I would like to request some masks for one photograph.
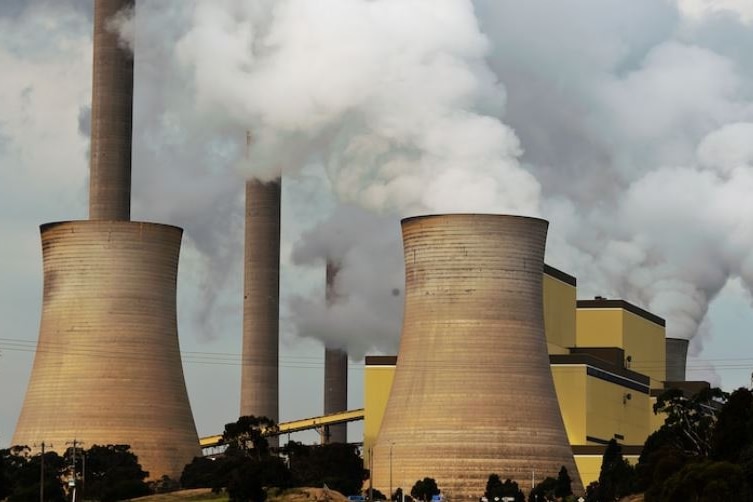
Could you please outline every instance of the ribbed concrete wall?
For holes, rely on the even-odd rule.
[[[165,474],[178,479],[186,463],[199,453],[198,440],[185,386],[176,326],[176,280],[182,230],[171,226],[134,222],[76,221],[42,225],[44,272],[43,302],[39,337],[31,378],[12,443],[31,445],[44,441],[60,453],[66,449],[66,441],[79,440],[88,448],[95,444],[129,444],[153,479]]]
[[[374,486],[385,493],[400,487],[408,491],[419,478],[432,477],[449,500],[477,500],[482,495],[490,473],[516,480],[522,488],[529,491],[533,471],[538,481],[557,474],[563,464],[575,481],[579,479],[558,406],[548,359],[543,322],[542,277],[547,221],[522,217],[472,214],[428,216],[405,219],[402,224],[406,271],[406,294],[402,335],[394,381],[373,456]],[[581,490],[578,480],[573,488]]]
[[[666,348],[666,381],[673,382],[681,382],[686,380],[686,363],[689,340],[685,339],[669,338],[665,338]]]
[[[348,354],[343,350],[331,347],[325,347],[324,380],[324,413],[328,414],[347,410],[348,370]],[[339,268],[334,262],[328,261],[326,265],[326,301],[328,306],[334,305],[338,297],[336,289],[336,278]],[[347,424],[341,424],[329,426],[329,436],[323,438],[324,442],[335,443],[347,443]]]
[[[279,382],[278,369],[279,347],[279,276],[281,185],[279,180],[266,183],[251,179],[246,184],[245,244],[244,271],[244,300],[241,399],[241,415],[265,416],[279,422]],[[275,438],[269,442],[276,443]]]
[[[91,121],[89,218],[95,220],[130,220],[131,159],[133,84],[133,56],[129,49],[121,47],[118,35],[112,27],[112,19],[117,14],[134,8],[134,0],[95,0],[92,98]]]

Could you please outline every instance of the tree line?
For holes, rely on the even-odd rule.
[[[0,500],[6,499],[11,502],[39,501],[43,492],[45,501],[64,502],[68,500],[67,490],[75,484],[80,499],[98,500],[108,502],[147,495],[160,488],[160,480],[148,484],[145,480],[149,474],[141,469],[136,457],[127,445],[95,445],[88,449],[69,447],[62,456],[53,451],[31,455],[29,446],[18,446],[0,450]]]
[[[61,456],[52,451],[31,456],[29,447],[17,446],[0,451],[0,500],[11,502],[37,501],[43,488],[46,501],[59,502],[66,500],[65,487],[74,474],[86,471],[78,486],[85,499],[112,502],[175,489],[205,487],[217,491],[225,490],[232,502],[264,502],[269,491],[306,486],[326,486],[346,495],[361,493],[363,484],[369,475],[355,446],[346,444],[311,446],[290,442],[273,455],[265,436],[276,428],[275,422],[263,417],[241,417],[237,422],[226,424],[223,434],[224,454],[216,457],[198,457],[186,466],[179,480],[163,479],[147,482],[148,477],[127,445],[95,445],[87,450],[70,448]],[[620,445],[612,440],[603,455],[599,480],[588,486],[585,496],[588,502],[612,502],[630,494],[644,493],[646,502],[724,501],[733,500],[753,502],[753,393],[744,387],[728,394],[712,387],[690,397],[678,390],[669,390],[657,399],[653,410],[666,416],[664,425],[648,437],[635,467],[623,458]],[[573,500],[568,471],[563,466],[557,478],[544,479],[528,494],[527,501]],[[517,502],[525,502],[526,498],[516,482],[490,474],[484,493],[479,496],[480,502],[496,502],[510,497]],[[402,487],[389,496],[392,500],[413,499],[427,502],[441,492],[434,479],[427,477],[416,481],[408,496],[402,497]],[[373,500],[385,499],[384,495],[374,489]]]
[[[717,388],[709,388],[688,397],[679,389],[670,389],[657,399],[653,411],[667,415],[664,425],[648,437],[636,465],[629,464],[623,457],[620,447],[613,439],[605,450],[598,482],[592,483],[587,489],[586,499],[590,502],[611,502],[631,494],[643,493],[645,502],[730,501],[753,502],[753,394],[750,389],[740,388],[729,394]]]

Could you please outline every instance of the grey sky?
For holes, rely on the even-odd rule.
[[[557,1],[437,0],[326,0],[326,8],[310,9],[305,1],[141,0],[135,22],[136,52],[133,218],[179,225],[186,228],[179,279],[179,325],[188,389],[200,434],[214,433],[238,415],[243,177],[284,171],[282,284],[281,419],[320,414],[322,403],[322,339],[341,342],[354,354],[396,351],[402,308],[398,217],[428,211],[507,211],[542,215],[551,221],[547,262],[577,276],[582,298],[598,294],[623,297],[667,318],[671,334],[693,338],[692,374],[730,387],[747,384],[753,359],[740,358],[752,348],[750,302],[753,268],[750,188],[753,183],[753,8],[745,1],[577,0],[566,5]],[[9,444],[31,367],[40,313],[41,271],[38,224],[86,217],[87,138],[85,133],[91,86],[91,2],[82,0],[0,2],[0,399],[0,448]],[[332,312],[323,311],[323,260],[329,254],[346,264],[338,280],[347,300]],[[351,371],[351,407],[361,406],[361,371],[355,362]],[[256,141],[250,160],[244,160],[245,129],[253,130]]]

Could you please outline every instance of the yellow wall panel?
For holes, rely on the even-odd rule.
[[[369,469],[369,458],[368,451],[374,444],[376,440],[389,396],[393,381],[395,370],[395,366],[387,365],[382,366],[366,366],[364,374],[364,427],[363,432],[364,436],[363,441],[364,460],[365,468]]]
[[[637,372],[648,376],[652,379],[651,388],[660,388],[665,379],[666,355],[665,328],[638,315],[625,311],[623,315],[623,346],[626,358],[631,356],[630,369]]]
[[[603,457],[602,455],[575,455],[575,461],[583,483],[583,486],[586,487],[593,482],[598,481]],[[622,455],[631,465],[635,466],[638,460],[638,456],[632,455]]]
[[[562,415],[569,441],[571,445],[581,445],[586,444],[585,438],[587,434],[586,425],[586,365],[551,365],[555,388]]]
[[[567,353],[566,348],[575,346],[576,310],[576,287],[566,283],[554,277],[544,274],[543,279],[543,295],[546,338],[549,346],[550,353]]]
[[[576,315],[576,345],[580,347],[622,347],[623,341],[623,310],[618,308],[602,308],[598,309],[578,308]]]
[[[649,405],[649,395],[594,377],[589,377],[587,381],[587,400],[586,409],[587,435],[596,438],[607,441],[614,438],[623,444],[636,445],[643,444],[648,434],[649,418],[646,411]]]

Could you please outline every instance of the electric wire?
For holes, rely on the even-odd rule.
[[[164,357],[152,354],[142,345],[134,343],[131,350],[113,350],[103,346],[102,342],[76,342],[75,347],[61,342],[47,342],[41,348],[37,341],[14,338],[0,338],[0,351],[7,351],[31,353],[44,352],[57,353],[85,357],[105,357],[125,359],[164,359]],[[182,362],[186,364],[233,366],[251,365],[263,363],[263,358],[250,356],[243,360],[242,354],[231,352],[179,351]],[[729,371],[753,369],[753,358],[737,357],[739,358],[724,358],[692,359],[687,362],[685,370],[702,370]],[[319,369],[324,367],[323,357],[299,355],[279,355],[279,366],[286,368]],[[482,368],[488,365],[502,364],[513,369],[516,365],[497,360],[475,361],[471,364],[462,362],[449,362],[437,359],[425,358],[419,364],[423,367],[432,367],[437,364],[447,367],[471,367]],[[643,375],[664,369],[660,360],[648,360],[644,361],[633,361],[627,369]],[[364,363],[352,363],[348,365],[349,369],[360,370],[364,369]],[[173,356],[176,351],[166,351],[165,357]],[[525,367],[522,362],[516,366]]]

